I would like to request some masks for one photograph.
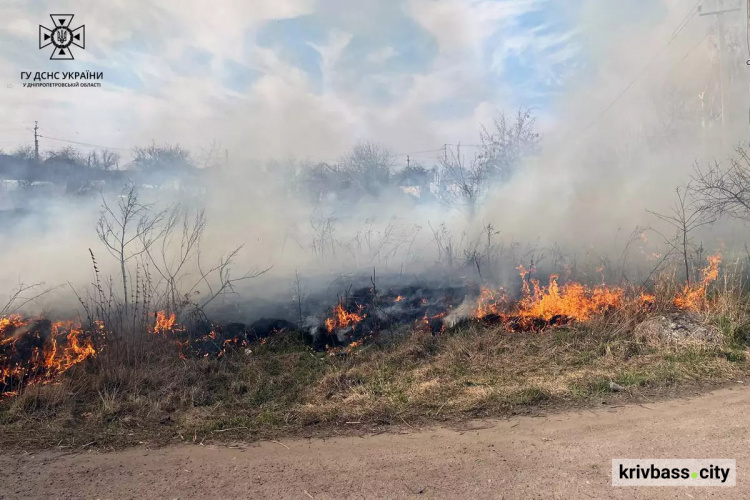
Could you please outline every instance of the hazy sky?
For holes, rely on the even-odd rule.
[[[575,23],[579,2],[540,0],[232,0],[209,2],[194,0],[30,1],[4,0],[0,4],[0,73],[3,85],[0,100],[5,118],[0,126],[0,146],[9,149],[29,141],[34,120],[39,120],[42,135],[125,149],[152,140],[201,147],[215,140],[232,149],[243,148],[251,156],[337,156],[357,140],[370,139],[385,143],[396,151],[417,151],[438,148],[446,142],[476,143],[479,123],[488,121],[496,110],[524,105],[537,108],[542,116],[572,77],[579,76],[588,61]],[[74,49],[75,61],[49,61],[49,48],[38,50],[38,24],[50,25],[49,13],[74,13],[73,27],[86,25],[86,50]],[[84,71],[103,71],[105,78],[102,89],[22,89],[20,71]],[[42,148],[53,148],[65,144],[43,139]]]
[[[0,147],[7,150],[30,142],[34,120],[39,120],[41,135],[122,149],[124,156],[135,145],[150,143],[180,143],[196,151],[216,141],[236,158],[293,156],[332,160],[360,140],[380,141],[396,153],[433,150],[449,143],[476,144],[480,125],[489,123],[498,110],[511,111],[521,105],[534,109],[544,127],[556,122],[556,108],[571,91],[596,80],[601,101],[573,113],[595,113],[617,94],[683,16],[696,8],[694,0],[295,0],[110,0],[1,0],[0,5],[0,103],[5,115],[0,127]],[[86,25],[86,50],[74,48],[75,61],[49,61],[50,47],[38,50],[38,24],[50,25],[50,13],[74,13],[73,27]],[[22,88],[20,71],[104,71],[103,88]],[[694,17],[682,39],[704,34],[708,21]],[[43,138],[43,150],[66,144]],[[650,31],[658,35],[651,43],[637,35]],[[611,54],[618,54],[615,68]]]

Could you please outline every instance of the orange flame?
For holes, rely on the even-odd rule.
[[[704,309],[707,305],[707,293],[709,285],[718,278],[719,270],[719,266],[721,262],[721,254],[712,255],[707,257],[708,265],[701,272],[702,277],[700,282],[684,286],[682,291],[674,298],[674,303],[678,308],[687,310],[698,311]]]
[[[348,312],[340,301],[333,309],[333,316],[326,319],[325,323],[328,331],[330,333],[337,329],[345,328],[350,326],[353,328],[367,316],[362,313],[363,306],[357,304],[358,312]]]
[[[519,305],[518,315],[524,318],[532,319],[536,318],[548,321],[556,316],[578,321],[584,321],[590,319],[592,315],[610,308],[615,308],[621,305],[624,292],[621,288],[615,287],[611,288],[604,285],[597,286],[591,289],[579,283],[569,283],[560,287],[558,283],[558,275],[551,275],[548,287],[541,286],[537,280],[531,280],[534,289],[533,294],[527,294],[520,300]]]
[[[153,328],[153,333],[160,334],[165,334],[172,331],[175,327],[176,323],[176,317],[174,311],[168,316],[164,310],[156,312],[156,319],[155,324]]]
[[[363,345],[363,340],[361,339],[356,341],[352,342],[348,345],[346,350],[347,354],[352,354],[355,350]]]
[[[530,325],[536,320],[548,322],[557,316],[566,320],[585,321],[589,319],[595,314],[611,308],[616,308],[622,305],[624,289],[602,285],[590,288],[578,283],[570,283],[560,286],[557,275],[550,276],[549,286],[542,286],[537,279],[525,280],[529,273],[523,266],[519,266],[519,272],[523,281],[521,298],[512,310],[508,310],[506,296],[502,289],[495,291],[483,286],[473,315],[480,320],[494,314],[505,321],[512,319],[518,321],[525,325]]]
[[[431,326],[431,321],[445,318],[448,314],[449,310],[447,310],[430,317],[429,311],[425,311],[424,315],[421,319],[416,321],[415,328],[419,331],[433,333],[443,333],[445,330],[445,324],[441,324],[440,332],[434,332]]]
[[[72,367],[97,354],[93,338],[94,332],[84,330],[81,326],[70,321],[47,323],[48,327],[41,321],[24,319],[19,314],[0,318],[0,393],[7,395],[18,392],[10,389],[19,389],[27,385],[52,383],[58,380],[60,375]],[[102,323],[97,323],[98,335],[104,335]]]
[[[506,298],[502,289],[496,291],[486,287],[482,287],[478,301],[477,308],[474,316],[478,319],[482,319],[491,315],[502,315],[503,311],[501,310]]]
[[[656,299],[655,295],[645,291],[641,292],[638,298],[639,302],[641,306],[648,306],[653,305]]]

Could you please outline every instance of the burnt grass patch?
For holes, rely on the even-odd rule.
[[[300,332],[284,332],[229,351],[219,359],[211,357],[179,359],[172,344],[154,337],[149,348],[130,353],[127,343],[109,349],[66,372],[59,383],[26,387],[18,396],[0,399],[0,444],[7,448],[92,448],[107,450],[145,443],[152,445],[267,439],[291,435],[302,436],[371,432],[387,426],[412,427],[490,417],[504,417],[619,401],[639,401],[671,394],[683,387],[711,387],[744,377],[748,373],[745,348],[734,330],[726,326],[726,342],[720,345],[655,341],[637,337],[630,326],[599,321],[550,328],[540,332],[508,332],[506,328],[472,320],[438,334],[411,328],[396,329],[346,353],[315,352]]]

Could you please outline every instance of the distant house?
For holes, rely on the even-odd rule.
[[[25,189],[26,194],[33,196],[56,196],[65,194],[66,186],[54,183],[50,181],[31,181]]]
[[[12,155],[0,154],[0,180],[8,180],[29,179],[33,162],[33,161]]]
[[[434,185],[436,176],[436,169],[430,169],[420,166],[409,166],[398,174],[397,181],[398,185],[403,192],[424,201],[432,197],[432,186]]]
[[[21,188],[22,184],[22,181],[15,179],[0,179],[0,196],[5,193],[13,192]]]

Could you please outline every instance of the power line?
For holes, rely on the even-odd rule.
[[[39,134],[38,137],[61,142],[96,148],[115,150],[130,151],[132,148],[126,148],[102,145],[59,138]],[[433,149],[418,151],[399,153],[394,154],[391,156],[400,157],[423,155],[433,153],[443,152],[445,148],[442,147]],[[447,146],[476,147],[482,147],[482,144],[454,144],[446,143]],[[331,158],[317,161],[321,162],[333,162],[338,161],[340,157],[336,158]],[[7,141],[11,143],[15,141]],[[32,131],[34,129],[28,129]]]
[[[439,148],[437,149],[436,149],[421,151],[403,153],[399,153],[394,155],[395,156],[401,156],[414,155],[431,153],[436,152],[443,151],[443,148]]]
[[[398,153],[394,153],[390,155],[393,157],[405,157],[409,156],[422,155],[432,153],[443,152],[445,148],[442,147],[434,149],[421,151]],[[312,160],[318,163],[333,163],[341,160],[344,155],[334,158],[321,159],[317,160]]]
[[[675,63],[674,63],[670,69],[673,69],[686,59],[699,47],[710,37],[710,33],[707,33],[702,39],[679,60]]]
[[[38,137],[52,140],[74,144],[78,145],[98,148],[115,150],[130,151],[130,149],[128,148],[115,147],[109,146],[105,146],[94,144],[63,139],[47,136],[40,135]]]
[[[699,11],[698,7],[702,0],[699,0],[694,6],[688,13],[675,30],[669,40],[668,44],[672,42],[680,33],[687,25],[692,19]]]
[[[684,19],[680,22],[667,42],[659,50],[655,52],[653,56],[649,61],[641,70],[615,98],[610,104],[606,106],[602,112],[583,129],[580,133],[586,132],[610,111],[625,95],[655,62],[658,58],[671,44],[695,16],[698,12],[699,0],[690,10]]]

